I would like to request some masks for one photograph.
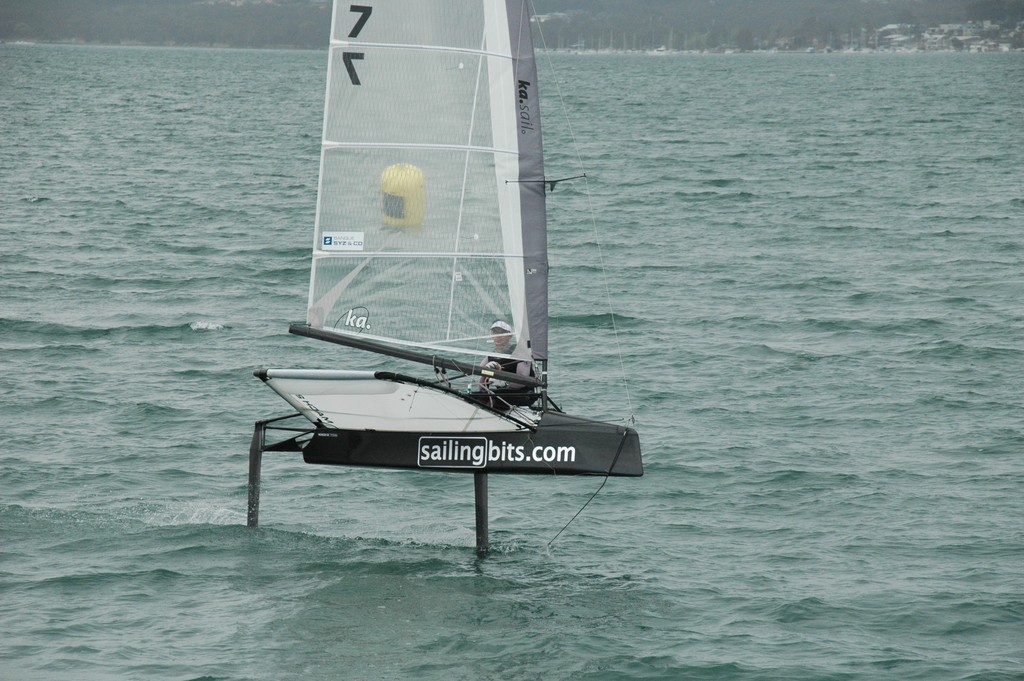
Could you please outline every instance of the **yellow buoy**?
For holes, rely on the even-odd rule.
[[[425,186],[423,172],[419,167],[409,164],[401,163],[388,166],[383,172],[381,178],[381,196],[382,218],[385,225],[404,227],[421,227],[425,211]]]

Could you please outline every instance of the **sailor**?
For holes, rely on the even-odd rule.
[[[490,329],[495,355],[489,356],[480,364],[485,368],[491,370],[498,370],[526,377],[534,375],[532,362],[507,356],[514,352],[515,344],[513,340],[514,330],[506,321],[498,319],[492,323]],[[536,391],[525,385],[512,382],[500,385],[493,383],[491,377],[481,376],[474,399],[493,407],[506,410],[512,406],[528,406],[537,399]]]

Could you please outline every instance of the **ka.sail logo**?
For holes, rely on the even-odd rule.
[[[518,80],[517,85],[518,106],[519,114],[519,125],[520,133],[525,135],[530,131],[534,130],[533,114],[530,101],[530,94],[531,82],[523,80]]]
[[[350,329],[354,329],[360,332],[365,330],[369,330],[369,312],[367,308],[363,307],[357,307],[349,310],[341,320],[340,326]]]

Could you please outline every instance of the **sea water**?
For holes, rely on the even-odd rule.
[[[304,317],[319,154],[326,53],[0,45],[0,679],[739,679],[744,680],[1023,679],[1024,660],[1024,54],[623,56],[540,55],[549,179],[587,174],[550,192],[552,395],[570,413],[638,424],[647,475],[633,479],[491,477],[491,554],[478,559],[474,547],[472,476],[306,466],[292,454],[265,454],[260,529],[245,527],[247,452],[253,421],[289,412],[251,373],[255,367],[366,368],[375,357],[287,334],[288,322]]]

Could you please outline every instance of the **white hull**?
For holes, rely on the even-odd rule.
[[[526,431],[525,423],[535,424],[539,419],[538,413],[528,409],[515,409],[506,417],[445,391],[414,383],[378,377],[373,371],[300,370],[266,369],[256,374],[300,413],[315,424],[341,430],[437,433],[477,433]]]

